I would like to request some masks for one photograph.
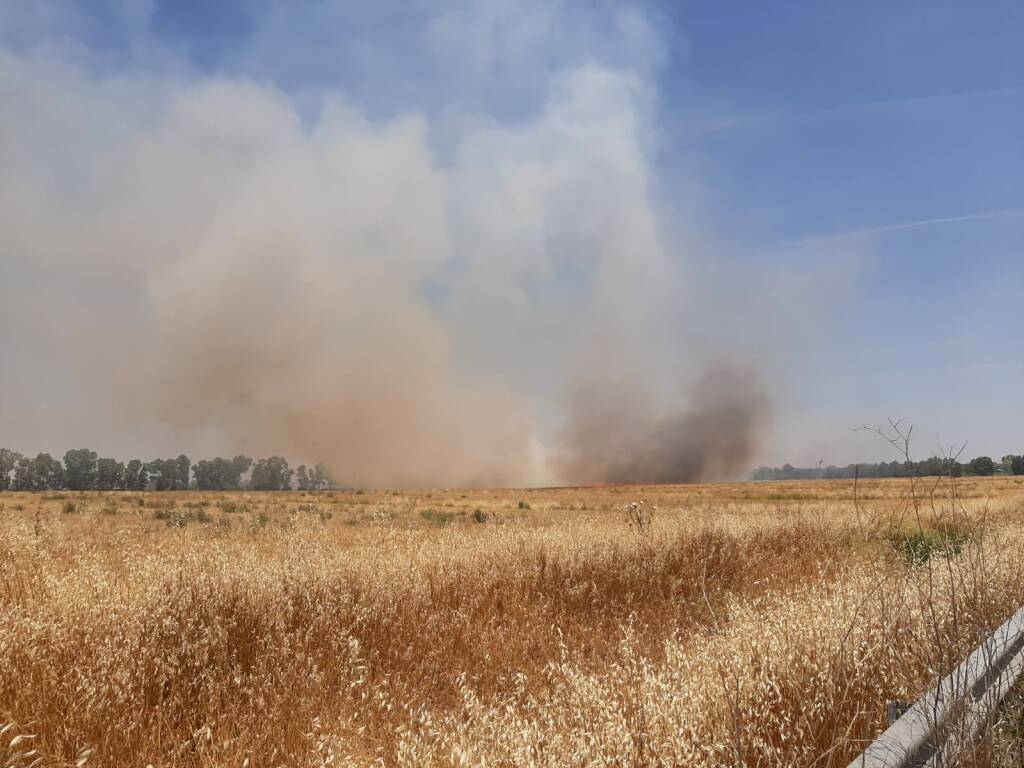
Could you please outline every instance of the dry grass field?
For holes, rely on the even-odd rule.
[[[939,482],[883,480],[859,482],[835,481],[566,489],[415,492],[0,494],[0,766],[64,766],[844,766],[884,725],[886,700],[914,698],[1024,601],[1024,477]],[[1013,702],[964,765],[1019,765],[1021,705]]]

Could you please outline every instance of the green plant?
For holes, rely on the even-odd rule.
[[[939,530],[922,528],[913,532],[893,537],[890,542],[895,550],[911,565],[923,565],[934,557],[958,555],[970,538],[970,534],[955,528],[946,528]]]

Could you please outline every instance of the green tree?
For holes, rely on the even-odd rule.
[[[993,475],[995,469],[993,460],[987,456],[983,456],[973,459],[968,466],[969,473],[973,475],[988,476]]]
[[[240,488],[242,484],[242,478],[253,466],[253,459],[244,455],[236,455],[231,461],[233,471],[232,478],[233,483],[232,488]]]
[[[240,488],[242,475],[248,470],[252,462],[247,456],[237,456],[232,459],[220,458],[197,461],[192,470],[198,488],[204,490],[236,490]]]
[[[175,459],[157,459],[150,461],[147,465],[149,479],[153,481],[155,490],[160,491],[175,490],[177,482],[177,463]]]
[[[13,477],[11,488],[16,491],[31,491],[35,489],[35,465],[32,459],[26,456],[21,456],[18,460],[15,467]]]
[[[1015,475],[1024,475],[1024,455],[1011,456],[1011,461],[1009,469],[1010,472]]]
[[[201,460],[195,463],[192,467],[192,473],[195,479],[197,488],[203,490],[226,490],[219,481],[220,474],[217,470],[216,459],[212,460]]]
[[[315,489],[307,472],[306,465],[300,464],[296,471],[296,481],[298,490],[307,491]]]
[[[178,489],[184,490],[189,488],[190,482],[190,472],[191,462],[188,456],[182,454],[177,457],[176,462],[175,484]]]
[[[275,456],[266,459],[262,459],[256,462],[253,467],[249,486],[254,490],[269,491],[289,490],[293,472],[284,458]]]
[[[8,490],[11,485],[12,479],[12,475],[18,463],[23,457],[19,454],[11,450],[4,448],[0,448],[0,491]]]
[[[32,490],[38,491],[53,490],[61,490],[64,486],[64,469],[62,463],[47,453],[39,453],[31,462]]]
[[[140,491],[144,491],[148,483],[148,471],[145,464],[140,459],[131,459],[125,467],[124,480],[124,486],[126,490]]]
[[[126,489],[126,473],[124,464],[112,458],[100,458],[97,462],[97,477],[95,485],[96,489],[101,490],[119,490]]]
[[[331,475],[326,465],[319,461],[314,467],[310,473],[310,482],[313,489],[320,490],[331,488],[336,488],[337,484]]]
[[[97,453],[88,449],[69,449],[64,455],[64,481],[68,489],[76,491],[91,490],[95,488],[97,479]]]

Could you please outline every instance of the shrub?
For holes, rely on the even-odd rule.
[[[182,528],[187,526],[191,522],[206,524],[214,522],[214,518],[203,508],[196,510],[177,508],[169,508],[163,507],[154,510],[154,518],[165,522],[168,527],[175,528]]]
[[[936,556],[958,555],[970,538],[969,534],[956,528],[946,528],[939,530],[921,528],[911,533],[895,537],[891,541],[892,546],[910,565],[923,565]]]
[[[182,528],[187,526],[190,516],[187,511],[174,508],[161,507],[154,511],[154,517],[159,520],[163,520],[169,528]]]
[[[441,525],[445,525],[451,523],[455,517],[455,513],[430,509],[420,510],[420,516],[426,521]]]
[[[297,507],[295,512],[318,517],[321,522],[325,522],[333,517],[333,513],[331,509],[325,505],[321,504],[308,503],[302,504]]]

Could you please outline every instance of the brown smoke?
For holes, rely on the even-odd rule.
[[[756,372],[739,367],[719,365],[704,372],[693,391],[689,408],[682,413],[657,413],[649,394],[640,386],[580,384],[571,401],[568,423],[563,436],[565,452],[559,459],[563,474],[575,483],[681,483],[735,476],[743,471],[751,460],[769,416],[769,403],[759,385]]]
[[[4,172],[0,187],[0,253],[5,257],[0,309],[0,353],[5,354],[0,430],[15,448],[57,450],[79,443],[116,456],[280,454],[295,462],[325,461],[341,481],[362,486],[518,485],[548,483],[685,481],[737,473],[750,457],[767,408],[755,378],[738,369],[716,368],[693,390],[687,411],[675,414],[636,382],[615,386],[587,373],[605,349],[616,349],[616,362],[659,383],[672,377],[651,362],[686,365],[676,312],[688,281],[677,244],[662,242],[644,136],[650,119],[648,89],[633,75],[586,65],[554,80],[543,110],[521,123],[475,122],[451,139],[450,158],[442,163],[428,140],[429,119],[420,115],[373,121],[336,96],[327,98],[315,123],[304,123],[287,97],[270,85],[219,78],[179,82],[142,75],[105,81],[75,66],[0,55],[0,90],[6,91]],[[577,381],[554,458],[545,460],[543,438],[564,421],[555,406],[567,382]]]

